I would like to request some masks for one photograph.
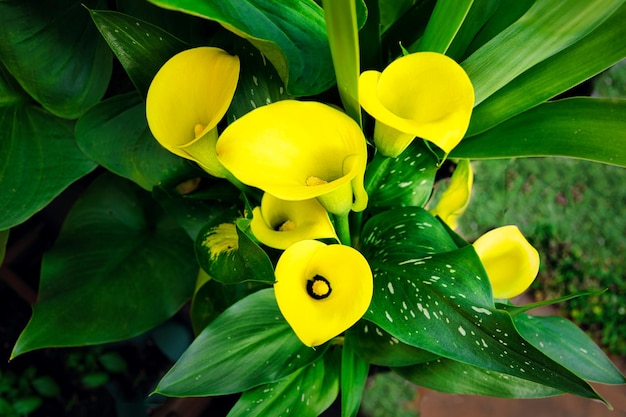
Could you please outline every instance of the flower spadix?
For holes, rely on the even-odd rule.
[[[275,269],[276,281],[274,286],[277,302],[281,312],[300,340],[307,346],[319,346],[346,330],[359,320],[368,308],[373,294],[373,276],[369,265],[364,257],[354,248],[342,245],[329,245],[313,240],[304,240],[292,245],[282,254]]]
[[[327,212],[316,199],[312,199],[300,201],[287,201],[279,199],[265,192],[260,205],[253,210],[253,218],[250,224],[251,231],[259,241],[268,246],[278,249],[285,249],[298,241],[312,239],[333,238],[338,239]]]
[[[473,171],[469,160],[465,159],[459,161],[453,173],[448,187],[442,194],[440,199],[435,207],[430,212],[434,215],[438,215],[451,229],[456,229],[458,225],[458,219],[465,211],[469,203],[473,181]]]
[[[216,158],[215,145],[218,136],[216,126],[225,114],[232,100],[238,80],[240,64],[238,57],[230,55],[221,49],[212,47],[199,47],[181,52],[170,59],[164,64],[153,79],[148,92],[146,104],[146,115],[151,132],[161,145],[171,152],[181,157],[197,162],[204,170],[217,177],[225,177],[227,172]]]
[[[363,184],[367,154],[365,138],[360,128],[348,115],[323,103],[285,100],[263,106],[253,110],[229,125],[220,136],[216,147],[219,160],[238,180],[245,184],[259,188],[283,200],[297,201],[315,198],[330,212],[337,215],[346,215],[350,210],[359,211],[364,210],[367,204],[367,196]]]
[[[419,52],[399,58],[386,67],[382,73],[372,70],[363,72],[359,79],[359,100],[362,107],[376,119],[374,138],[377,149],[385,156],[396,157],[408,146],[415,137],[420,137],[433,143],[448,153],[458,144],[467,130],[474,102],[474,90],[469,78],[463,69],[452,59],[442,54],[431,52]]]
[[[523,292],[529,287],[536,277],[539,269],[540,259],[537,250],[529,243],[516,226],[508,225],[491,230],[477,239],[473,245],[488,275],[493,291],[494,298],[505,299],[515,297]]]

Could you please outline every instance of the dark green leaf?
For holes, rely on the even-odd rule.
[[[563,392],[547,386],[503,373],[487,370],[444,358],[440,358],[431,362],[413,366],[398,368],[393,370],[404,378],[420,386],[442,392],[460,394],[484,395],[505,398],[538,398],[563,394]]]
[[[297,2],[276,2],[272,0],[225,0],[218,2],[207,2],[203,0],[149,0],[153,3],[164,8],[178,10],[216,21],[232,32],[248,40],[270,60],[286,84],[288,93],[295,96],[312,95],[325,91],[335,83],[328,41],[322,9],[312,0],[304,0]]]
[[[542,104],[508,120],[485,132],[462,141],[449,155],[453,158],[488,159],[539,156],[561,156],[577,158],[617,165],[626,166],[626,100],[583,98],[571,98]]]
[[[257,292],[234,304],[202,331],[182,357],[162,379],[156,389],[157,393],[170,396],[200,396],[229,394],[243,391],[284,378],[301,368],[312,363],[326,352],[325,347],[311,349],[302,344],[283,317],[276,303],[273,289],[265,289]]]
[[[112,172],[129,179],[149,191],[158,186],[173,186],[187,179],[200,176],[202,172],[187,161],[178,157],[161,147],[149,131],[145,115],[145,104],[135,92],[107,99],[93,107],[80,118],[76,125],[76,138],[78,145],[85,154]]]
[[[144,332],[171,317],[192,294],[197,267],[193,254],[192,242],[173,220],[165,216],[149,195],[131,183],[111,175],[104,175],[97,179],[75,204],[67,218],[53,249],[44,256],[38,302],[34,306],[33,316],[14,347],[13,356],[43,347],[94,344],[126,339]]]
[[[337,396],[339,389],[339,378],[338,365],[334,359],[335,355],[328,354],[309,365],[298,370],[287,377],[271,384],[264,385],[244,393],[229,413],[228,417],[244,416],[249,417],[281,416],[316,417],[329,407]]]
[[[98,357],[98,360],[102,366],[107,372],[114,373],[122,373],[126,371],[128,367],[126,362],[120,353],[115,351],[111,351],[103,354]]]
[[[37,393],[43,397],[48,398],[58,398],[61,394],[61,390],[58,384],[51,376],[45,375],[46,376],[37,377],[31,381],[33,388]]]
[[[352,417],[356,416],[359,410],[369,371],[369,363],[356,354],[353,344],[354,339],[346,335],[342,348],[341,367],[341,407],[342,417]]]
[[[50,0],[45,2],[28,0],[5,0],[0,3],[0,53],[3,63],[24,89],[50,112],[63,118],[74,119],[101,99],[108,85],[112,68],[112,56],[108,47],[87,17],[87,12],[80,3],[72,0]],[[102,4],[99,0],[84,2],[88,4]]]
[[[0,230],[7,229],[23,222],[47,205],[68,186],[94,169],[96,165],[81,152],[75,143],[72,123],[62,120],[35,106],[16,103],[6,106],[0,106]]]
[[[586,0],[537,0],[524,16],[508,27],[475,52],[461,64],[468,74],[475,89],[475,105],[479,104],[526,70],[566,48],[585,36],[598,26],[614,12],[623,2],[622,0],[597,0],[593,2]]]
[[[6,252],[6,248],[10,232],[10,230],[6,229],[8,230],[0,230],[0,266],[3,263]]]
[[[134,17],[119,12],[90,10],[91,16],[98,29],[126,71],[139,92],[145,97],[151,82],[157,72],[164,63],[175,54],[190,47],[186,44],[158,27]]]
[[[410,52],[427,51],[431,51],[441,53],[445,53],[452,42],[463,22],[474,0],[439,0],[436,4],[427,26],[423,35],[415,48],[409,48]]]
[[[459,29],[457,34],[446,52],[447,55],[459,62],[466,58],[468,54],[467,51],[471,42],[484,27],[485,23],[489,21],[498,9],[499,5],[503,5],[505,2],[497,0],[482,0],[473,2],[462,25]],[[518,0],[513,1],[508,3],[522,3]],[[513,5],[510,5],[506,8],[509,8]]]

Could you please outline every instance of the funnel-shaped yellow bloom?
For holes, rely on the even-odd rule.
[[[366,141],[360,128],[350,117],[335,108],[316,102],[304,102],[292,100],[284,100],[260,107],[248,113],[229,125],[220,136],[216,147],[219,160],[236,178],[245,184],[259,188],[283,200],[297,201],[315,198],[330,212],[337,215],[346,215],[350,210],[363,211],[367,204],[367,196],[363,184],[367,156]]]
[[[181,52],[166,62],[153,79],[148,92],[146,106],[146,115],[151,132],[161,145],[171,152],[179,156],[197,162],[206,172],[218,177],[226,177],[226,171],[216,158],[215,145],[218,137],[216,127],[225,114],[232,100],[238,80],[240,64],[238,57],[232,56],[219,48],[209,47],[199,47]]]
[[[277,303],[283,315],[301,341],[308,346],[317,346],[322,344],[346,330],[359,320],[368,308],[373,294],[373,276],[369,265],[364,257],[352,247],[341,245],[329,245],[313,240],[303,240],[289,247],[281,256],[275,269],[276,281],[274,286]]]
[[[396,157],[407,147],[415,137],[420,137],[433,143],[448,153],[458,144],[467,130],[474,102],[474,91],[470,79],[462,68],[452,59],[442,54],[431,52],[420,52],[401,57],[393,62],[381,73],[377,71],[364,71],[359,78],[359,94],[361,106],[376,119],[374,138],[377,149],[385,156]]]
[[[250,224],[251,231],[259,241],[268,246],[278,249],[285,249],[298,241],[312,239],[333,238],[338,239],[327,212],[316,199],[312,199],[300,201],[287,201],[279,199],[265,192],[260,205],[253,210],[253,218]]]
[[[515,297],[523,292],[529,287],[536,277],[539,269],[540,259],[537,250],[531,246],[515,225],[507,225],[487,232],[476,240],[473,245],[488,275],[493,291],[494,298],[505,299]]]
[[[434,209],[430,210],[431,214],[438,215],[451,229],[456,229],[458,225],[458,219],[464,212],[469,204],[470,196],[473,183],[473,172],[469,160],[465,159],[459,161],[450,180],[448,188],[443,192],[439,201]]]

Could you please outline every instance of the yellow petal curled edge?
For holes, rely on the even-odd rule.
[[[360,128],[350,117],[335,108],[321,103],[284,100],[257,108],[230,124],[219,137],[216,148],[219,160],[236,178],[245,184],[259,188],[283,200],[296,201],[318,198],[327,210],[338,215],[345,215],[349,210],[361,211],[367,206],[367,195],[362,184],[367,158],[366,141]]]
[[[373,278],[371,270],[365,258],[354,248],[342,245],[329,245],[313,240],[305,240],[290,246],[281,256],[276,267],[276,282],[274,286],[277,302],[281,312],[300,340],[307,346],[319,346],[346,330],[359,320],[368,308],[373,294]]]
[[[146,115],[151,132],[160,144],[171,152],[179,156],[196,162],[210,174],[221,177],[225,177],[225,170],[216,158],[215,145],[217,138],[216,126],[225,114],[232,100],[238,81],[240,65],[238,57],[230,55],[221,49],[212,47],[198,47],[181,52],[171,58],[163,65],[154,78],[149,89],[146,102]]]
[[[522,293],[529,287],[536,277],[539,269],[540,259],[537,250],[529,243],[516,226],[508,225],[491,230],[477,239],[473,245],[488,275],[493,291],[494,298],[505,299],[514,297]]]
[[[453,173],[448,187],[442,194],[440,199],[437,204],[430,212],[434,215],[439,216],[450,228],[455,229],[458,227],[458,219],[465,211],[469,204],[473,182],[473,171],[469,160],[465,159],[459,161]]]
[[[253,218],[250,224],[251,231],[259,241],[268,246],[278,249],[285,249],[298,241],[312,239],[333,238],[338,239],[327,212],[316,199],[297,201],[287,201],[279,199],[269,194],[265,193],[262,199],[260,207],[256,207],[253,211]]]
[[[469,78],[463,69],[453,60],[445,55],[433,52],[420,52],[401,57],[387,66],[382,73],[377,71],[366,71],[359,77],[359,94],[361,106],[378,121],[374,138],[377,147],[385,156],[396,157],[408,146],[414,137],[420,137],[433,143],[448,153],[456,146],[463,137],[468,127],[474,102],[474,90]]]

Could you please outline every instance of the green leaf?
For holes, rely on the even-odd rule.
[[[387,51],[388,56],[383,57],[383,62],[389,62],[402,54],[402,48],[412,44],[423,34],[425,29],[436,4],[436,0],[425,0],[416,2],[405,12],[386,30],[383,29],[381,41],[383,51]],[[392,10],[397,7],[402,7],[396,0],[382,0],[380,4],[381,12],[381,21],[386,21],[386,15]]]
[[[626,379],[593,340],[573,323],[564,318],[556,316],[539,316],[522,315],[515,317],[514,322],[523,337],[534,346],[584,379],[605,384],[626,384]]]
[[[474,109],[466,137],[470,137],[543,102],[575,86],[619,61],[626,55],[626,25],[623,24],[626,19],[626,6],[623,6],[590,34],[564,50],[529,69],[490,97]]]
[[[168,396],[195,396],[222,395],[240,392],[287,377],[299,369],[310,364],[325,353],[326,348],[311,349],[302,344],[280,313],[275,298],[273,289],[265,289],[252,294],[233,305],[202,331],[179,360],[162,379],[156,388],[156,392]]]
[[[440,356],[433,353],[401,342],[397,339],[371,322],[361,320],[346,332],[346,339],[350,338],[357,354],[366,361],[374,365],[394,367],[402,367],[432,361]]]
[[[195,244],[195,250],[198,261],[202,269],[212,278],[222,283],[231,284],[247,281],[257,281],[272,284],[275,280],[273,266],[265,251],[248,236],[245,232],[248,228],[249,221],[245,219],[238,219],[234,222],[218,218],[217,221],[207,224],[198,235]]]
[[[400,155],[396,158],[386,158],[377,153],[372,162],[368,165],[365,185],[369,196],[369,206],[377,208],[411,206],[420,207],[425,205],[431,195],[437,168],[437,158],[427,149],[422,140],[414,140],[412,144]]]
[[[339,378],[338,365],[334,359],[335,355],[327,354],[311,364],[300,369],[283,379],[274,383],[264,385],[244,393],[229,413],[228,417],[244,416],[248,417],[278,415],[305,417],[316,417],[329,407],[338,395],[339,387]]]
[[[130,183],[112,175],[103,175],[96,180],[74,205],[64,224],[59,237],[51,251],[44,255],[38,301],[33,308],[33,315],[14,347],[13,357],[38,348],[95,344],[126,339],[147,331],[173,315],[192,294],[197,267],[192,250],[192,242],[174,221],[164,215],[147,193]]]
[[[486,23],[491,21],[492,16],[497,12],[499,6],[505,4],[505,2],[496,0],[484,0],[473,2],[462,24],[447,50],[445,54],[459,62],[467,57],[469,45],[476,36],[483,31]],[[509,3],[522,3],[517,0],[513,2],[509,0]],[[507,5],[508,10],[513,5]]]
[[[0,230],[0,265],[2,265],[6,254],[6,249],[10,231],[9,229],[5,230]]]
[[[272,0],[225,0],[218,2],[208,2],[201,0],[149,0],[155,4],[164,8],[181,11],[206,18],[217,22],[232,32],[248,40],[270,60],[286,84],[288,93],[295,96],[314,95],[324,91],[335,83],[331,57],[322,9],[312,0],[304,0],[296,2],[276,2]]]
[[[585,36],[598,26],[606,19],[622,4],[624,0],[599,0],[592,2],[585,0],[537,0],[527,13],[480,48],[461,64],[469,76],[475,89],[475,105],[479,104],[526,70],[566,48]]]
[[[117,12],[100,10],[90,10],[91,17],[102,35],[128,74],[138,91],[145,97],[152,79],[163,64],[175,54],[189,48],[189,46],[160,28],[137,18]]]
[[[37,393],[43,397],[48,398],[57,398],[61,396],[61,390],[58,384],[53,378],[48,375],[44,375],[36,378],[31,381],[33,388]]]
[[[402,342],[463,363],[529,380],[588,398],[600,398],[591,386],[571,372],[533,347],[519,335],[510,316],[505,312],[495,309],[488,280],[481,263],[471,245],[456,250],[451,238],[444,239],[445,229],[426,211],[417,208],[392,210],[374,217],[364,226],[363,253],[370,262],[374,275],[374,292],[371,304],[363,318],[372,322]]]
[[[423,35],[415,48],[409,48],[410,52],[427,51],[431,51],[441,53],[445,53],[455,37],[470,9],[474,0],[439,0],[436,4],[433,12]]]
[[[75,181],[92,171],[97,166],[77,148],[74,138],[72,123],[62,120],[35,106],[17,103],[13,103],[7,106],[0,106],[0,231],[22,223],[47,205],[67,187]]]
[[[356,354],[353,344],[354,339],[346,335],[342,348],[341,367],[341,409],[342,417],[353,417],[357,415],[361,402],[369,371],[369,363]]]
[[[626,101],[613,99],[571,98],[542,104],[510,119],[487,131],[473,137],[464,139],[450,154],[450,158],[488,159],[539,156],[563,156],[583,159],[626,167]]]
[[[101,102],[94,106],[79,119],[76,125],[76,139],[79,147],[89,157],[112,172],[129,179],[148,191],[157,186],[173,186],[190,178],[201,176],[202,172],[187,161],[174,155],[160,146],[149,130],[145,116],[145,104],[135,92],[117,96]]]
[[[86,17],[87,13],[80,3],[72,0],[54,0],[43,2],[16,0],[5,0],[0,3],[0,53],[3,63],[24,89],[50,112],[63,118],[74,119],[101,99],[108,85],[112,69],[112,55],[95,28]],[[98,4],[103,2],[96,0],[85,2],[89,4]]]
[[[393,369],[392,370],[404,378],[420,386],[442,392],[457,394],[483,395],[504,398],[538,398],[563,394],[562,391],[537,383],[503,373],[487,370],[444,358],[440,358],[423,364]]]
[[[323,5],[328,37],[339,94],[344,108],[347,114],[361,126],[362,122],[361,108],[359,103],[358,88],[358,80],[360,72],[360,58],[357,13],[355,0],[344,1],[324,0]]]

